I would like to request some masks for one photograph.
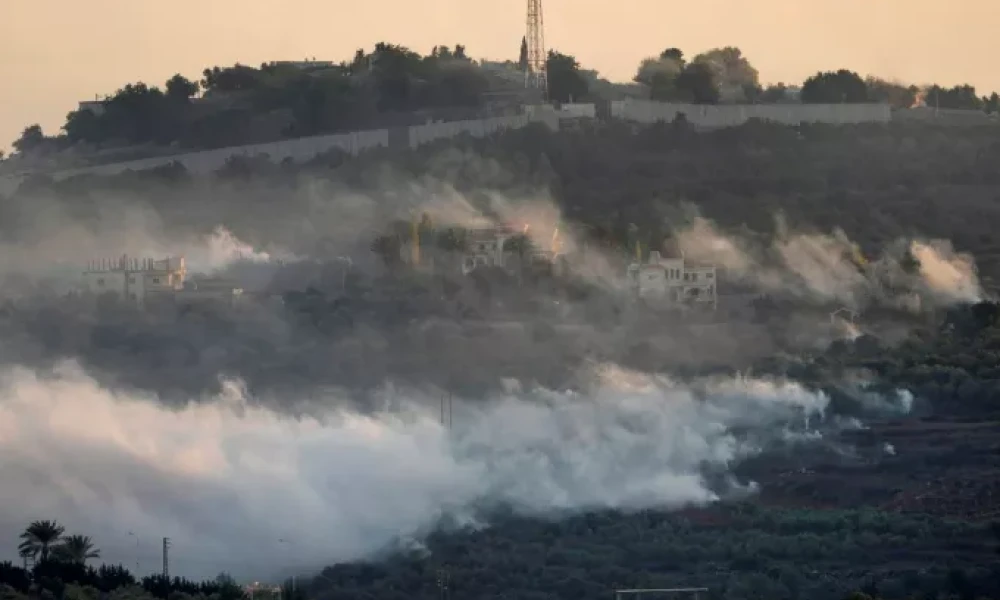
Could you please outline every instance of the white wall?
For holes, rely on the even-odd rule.
[[[340,150],[355,156],[367,150],[389,146],[389,133],[387,129],[300,138],[269,143],[224,148],[185,154],[161,157],[61,171],[50,175],[57,180],[80,174],[111,175],[129,170],[140,171],[168,165],[177,162],[183,165],[190,173],[207,174],[222,168],[230,158],[237,156],[252,157],[266,155],[273,163],[289,159],[295,162],[304,162],[326,152]]]
[[[410,148],[415,148],[442,139],[456,137],[463,134],[467,134],[478,138],[486,137],[504,130],[517,129],[527,126],[531,122],[544,122],[554,129],[558,129],[558,119],[552,115],[541,113],[530,113],[522,115],[506,116],[476,120],[433,123],[410,127],[408,132]]]
[[[660,121],[671,122],[682,112],[693,125],[709,128],[738,126],[753,118],[790,125],[813,122],[836,124],[887,123],[891,120],[891,108],[884,104],[809,104],[699,105],[666,103],[642,100],[626,100],[611,102],[611,114],[613,118],[651,124]]]
[[[886,123],[892,119],[890,107],[882,104],[786,105],[700,105],[675,104],[632,99],[611,102],[611,118],[644,123],[673,120],[682,112],[693,125],[708,128],[737,126],[752,118],[792,125],[808,122],[819,122],[835,124]],[[388,147],[390,137],[387,128],[342,134],[308,137],[269,143],[234,147],[60,171],[47,174],[56,180],[80,174],[113,175],[129,170],[140,171],[168,165],[174,162],[181,163],[190,173],[207,174],[222,168],[233,156],[253,157],[266,155],[271,161],[280,162],[289,159],[295,162],[305,162],[321,154],[338,149],[354,156],[375,148]],[[434,123],[409,127],[407,131],[409,148],[415,148],[439,140],[466,134],[480,138],[489,136],[504,130],[521,128],[532,122],[541,122],[555,130],[559,130],[559,120],[567,118],[596,118],[595,104],[565,104],[558,111],[549,106],[527,107],[526,114],[474,120]],[[0,193],[12,193],[24,178],[22,174],[0,176]]]
[[[182,164],[189,172],[196,174],[212,173],[223,167],[230,158],[237,156],[253,157],[266,155],[273,163],[288,160],[299,163],[310,160],[321,154],[338,149],[354,156],[375,148],[388,147],[390,137],[388,128],[342,134],[301,138],[269,143],[231,147],[212,150],[58,171],[45,174],[57,180],[81,174],[114,175],[130,170],[141,171],[169,165],[175,162]],[[479,120],[434,123],[407,128],[409,147],[414,148],[439,140],[465,134],[481,138],[506,130],[521,128],[532,122],[542,122],[554,129],[558,129],[558,116],[552,111],[544,113],[497,117]],[[0,193],[12,193],[23,179],[23,175],[0,176]]]

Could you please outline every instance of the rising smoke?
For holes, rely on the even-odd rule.
[[[193,577],[211,576],[224,569],[240,577],[282,567],[311,568],[368,555],[401,536],[418,535],[444,516],[474,517],[473,507],[502,501],[529,515],[595,508],[671,508],[708,503],[726,495],[752,490],[752,483],[719,478],[740,461],[780,441],[813,439],[833,427],[823,419],[829,399],[792,382],[746,379],[712,379],[686,383],[605,366],[591,372],[590,383],[580,392],[538,389],[499,395],[479,403],[456,402],[451,430],[438,423],[438,396],[386,389],[381,410],[365,415],[343,407],[342,399],[328,398],[327,409],[295,418],[253,405],[238,382],[228,382],[218,397],[169,411],[152,396],[118,394],[103,388],[71,362],[45,373],[10,367],[0,377],[0,453],[4,462],[4,484],[0,489],[2,538],[11,540],[30,519],[57,517],[73,529],[93,534],[105,560],[145,564],[144,571],[154,570],[160,537],[173,539],[174,572]],[[139,550],[129,532],[139,535]]]
[[[900,240],[888,247],[877,259],[869,261],[842,230],[834,230],[831,234],[790,232],[779,226],[779,235],[766,242],[723,233],[707,219],[696,217],[691,226],[675,232],[679,248],[690,259],[719,265],[733,279],[767,293],[793,297],[806,301],[837,304],[856,310],[891,305],[915,310],[981,301],[985,296],[977,276],[973,259],[968,255],[956,253],[945,240]]]

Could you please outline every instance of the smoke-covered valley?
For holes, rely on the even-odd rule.
[[[171,537],[176,571],[192,577],[209,577],[223,569],[243,578],[284,569],[306,569],[363,557],[389,546],[415,541],[440,522],[475,526],[498,503],[541,516],[588,509],[678,508],[753,493],[753,482],[736,480],[731,469],[742,460],[768,449],[820,446],[823,435],[858,426],[852,419],[829,413],[829,398],[795,383],[764,379],[716,378],[685,383],[602,365],[586,372],[588,384],[577,392],[509,387],[509,391],[471,402],[456,397],[443,426],[439,419],[439,396],[388,387],[379,393],[380,408],[362,415],[333,393],[323,397],[323,405],[298,418],[252,404],[237,381],[228,381],[220,395],[170,410],[150,395],[116,393],[104,388],[71,363],[47,373],[7,367],[2,374],[0,448],[5,466],[0,532],[14,536],[24,522],[50,513],[80,529],[97,532],[105,559],[155,569],[158,538]],[[898,415],[910,409],[905,395],[876,410]]]

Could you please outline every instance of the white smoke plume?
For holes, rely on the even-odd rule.
[[[288,262],[299,259],[293,253],[280,250],[273,252],[257,249],[236,237],[230,230],[222,226],[217,226],[210,235],[204,236],[195,243],[174,249],[176,255],[185,256],[188,269],[200,273],[210,273],[221,270],[237,262],[261,263]]]
[[[604,507],[667,508],[712,502],[721,490],[706,483],[706,470],[722,475],[739,459],[759,452],[765,441],[814,432],[809,423],[826,409],[827,398],[793,383],[753,379],[707,380],[689,385],[609,367],[598,370],[586,392],[522,391],[512,384],[509,394],[481,403],[456,403],[452,429],[438,424],[438,397],[387,392],[385,409],[367,416],[340,407],[295,419],[256,406],[237,383],[229,383],[220,397],[170,410],[152,398],[107,391],[71,363],[44,374],[17,367],[0,373],[0,456],[4,479],[0,491],[0,536],[10,542],[0,557],[16,559],[15,536],[32,519],[53,518],[95,539],[105,560],[156,570],[161,537],[171,537],[173,573],[204,578],[225,569],[237,576],[262,576],[284,567],[306,569],[365,556],[401,536],[418,535],[444,514],[461,515],[483,501],[505,501],[529,513]]]
[[[913,241],[910,246],[911,252],[918,262],[920,274],[927,288],[946,302],[954,303],[963,302],[978,302],[984,298],[977,276],[974,262],[970,256],[955,253],[949,244],[941,241],[925,242]]]
[[[902,241],[889,247],[875,260],[868,260],[842,230],[836,230],[829,234],[807,233],[790,233],[779,228],[779,234],[767,243],[724,234],[708,220],[697,216],[691,226],[675,232],[678,246],[687,258],[719,265],[733,279],[754,286],[761,291],[827,303],[834,303],[857,310],[878,304],[918,310],[922,305],[938,306],[982,300],[984,296],[976,272],[974,261],[970,256],[957,253],[944,241]],[[916,271],[905,266],[907,252],[916,262]]]

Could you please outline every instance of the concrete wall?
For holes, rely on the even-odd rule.
[[[555,110],[540,113],[498,117],[476,120],[442,122],[392,129],[383,129],[342,134],[301,138],[269,143],[233,147],[169,156],[163,156],[131,161],[44,173],[55,180],[84,174],[99,175],[113,175],[128,171],[142,171],[179,163],[193,174],[207,174],[220,170],[232,157],[266,157],[273,162],[288,160],[298,163],[305,162],[330,151],[339,150],[355,156],[371,149],[394,146],[416,148],[435,141],[465,134],[480,138],[511,129],[521,128],[532,122],[541,122],[557,130],[559,118]],[[23,173],[0,176],[0,193],[13,193],[25,176]]]
[[[367,150],[389,146],[389,130],[383,129],[332,135],[308,137],[261,144],[225,148],[178,155],[152,158],[62,171],[50,174],[56,180],[81,174],[114,175],[128,170],[139,171],[169,165],[175,162],[182,164],[190,173],[207,174],[222,168],[230,158],[239,156],[248,157],[265,156],[275,163],[288,159],[294,162],[304,162],[324,153],[338,150],[356,156]]]
[[[233,147],[45,173],[56,180],[82,174],[115,175],[129,170],[140,171],[180,163],[191,173],[207,174],[222,168],[230,158],[264,156],[275,162],[285,161],[304,162],[330,151],[339,150],[354,156],[375,148],[386,147],[416,147],[465,134],[480,138],[489,136],[505,130],[521,128],[533,122],[541,122],[558,131],[560,119],[596,118],[598,111],[596,104],[564,104],[558,111],[550,106],[527,107],[525,114],[474,120],[442,122],[405,127],[301,138],[270,143]],[[890,107],[880,104],[794,105],[684,105],[632,99],[610,103],[610,118],[646,123],[674,120],[681,112],[696,126],[707,128],[737,126],[753,118],[791,125],[807,122],[819,122],[835,124],[886,123],[892,119]],[[0,175],[0,193],[12,193],[24,178],[24,174]]]
[[[486,119],[432,123],[410,127],[408,145],[414,149],[441,139],[453,138],[464,134],[479,138],[485,137],[503,130],[523,127],[531,121],[527,115],[494,117]]]
[[[987,126],[1000,124],[1000,118],[995,114],[988,114],[980,110],[942,109],[936,109],[932,107],[919,107],[908,109],[901,109],[893,112],[893,120],[926,122],[944,125],[960,126],[964,125],[973,126]]]
[[[641,123],[671,122],[682,112],[693,125],[706,128],[714,128],[738,126],[753,118],[790,125],[813,122],[834,124],[887,123],[892,119],[890,106],[882,104],[843,104],[821,105],[817,104],[745,105],[696,105],[665,103],[642,100],[626,100],[611,102],[611,117]]]

